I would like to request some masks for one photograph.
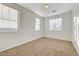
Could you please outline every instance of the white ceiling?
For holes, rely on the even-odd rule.
[[[20,6],[21,4],[21,6],[26,8],[39,15],[43,17],[51,16],[54,15],[66,12],[74,9],[79,8],[79,3],[48,3],[48,7],[49,5],[48,9],[45,9],[44,7],[45,3],[18,3]],[[54,13],[51,11],[56,10],[56,12]]]

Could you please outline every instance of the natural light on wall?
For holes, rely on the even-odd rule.
[[[73,29],[74,31],[74,38],[76,41],[79,48],[79,17],[74,17],[74,21],[73,19],[74,25]]]
[[[35,18],[35,31],[40,31],[40,19],[39,18]]]
[[[9,31],[12,30],[18,30],[18,10],[12,8],[2,4],[0,4],[0,30],[8,31],[7,30]]]
[[[49,31],[62,31],[62,18],[57,18],[55,19],[49,19]]]

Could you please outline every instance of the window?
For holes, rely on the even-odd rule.
[[[62,31],[62,18],[58,18],[54,19],[50,19],[49,22],[49,31]]]
[[[79,48],[79,17],[77,16],[78,17],[74,17],[73,22],[73,26],[74,24],[73,29],[74,39],[75,39],[78,45]]]
[[[18,10],[12,8],[2,4],[0,4],[0,30],[8,30],[6,29],[11,30],[18,30]]]
[[[40,20],[41,19],[37,18],[35,20],[35,31],[40,31]]]

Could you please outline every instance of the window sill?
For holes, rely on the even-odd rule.
[[[0,29],[0,32],[19,32],[21,30],[17,29]]]

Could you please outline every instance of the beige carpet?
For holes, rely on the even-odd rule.
[[[72,55],[77,56],[78,55],[75,50],[71,42],[61,40],[53,39],[46,38],[42,38],[40,39],[39,39],[32,41],[28,43],[26,43],[24,44],[11,49],[1,52],[0,53],[1,56],[74,56]]]

